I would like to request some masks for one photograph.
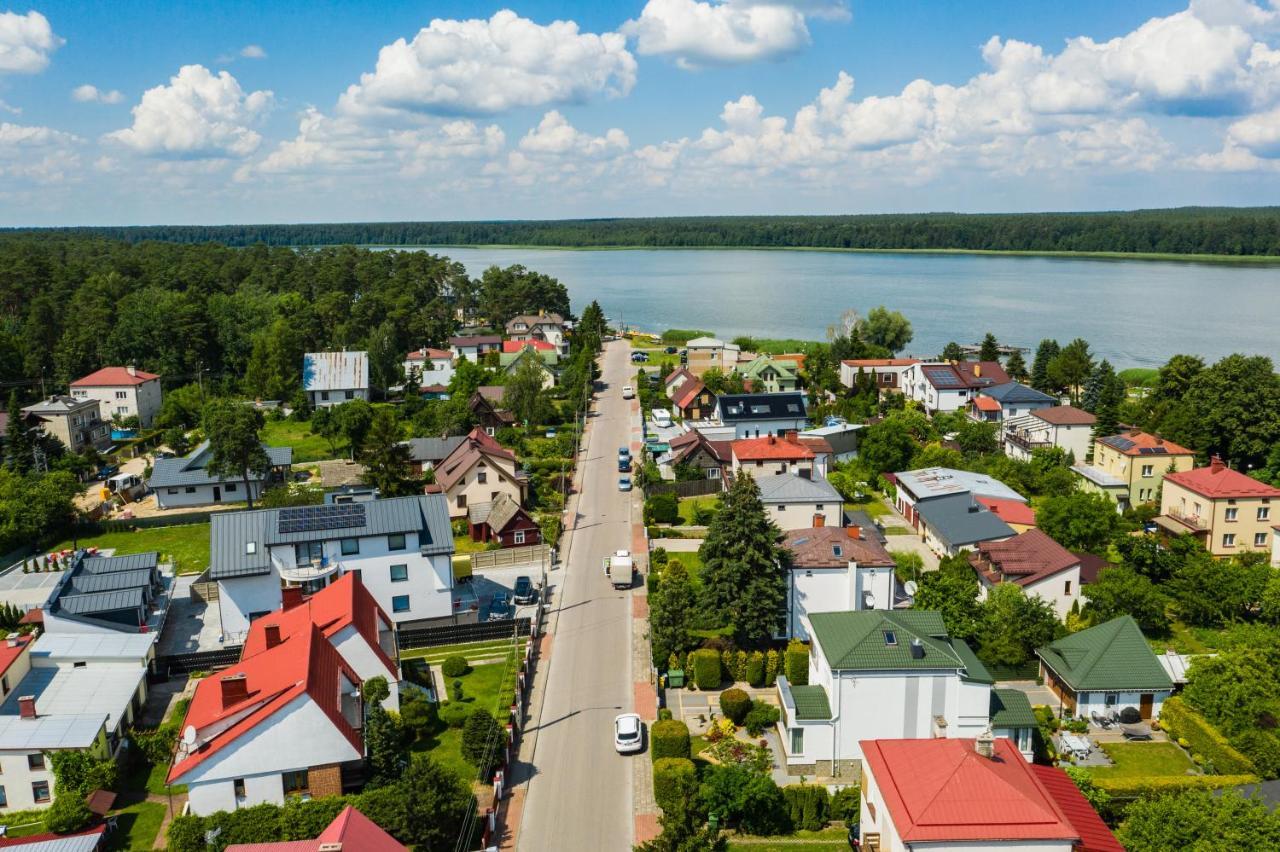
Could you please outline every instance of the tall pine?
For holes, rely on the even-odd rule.
[[[1028,373],[1024,358],[1020,350],[1015,349],[1008,358],[1005,365],[1006,372],[1014,381],[1025,382],[1028,377]]]
[[[650,597],[650,632],[654,663],[660,667],[665,666],[668,657],[673,653],[681,655],[695,647],[697,643],[692,639],[689,630],[695,626],[696,608],[696,597],[686,568],[677,558],[673,558],[662,571],[658,587]]]
[[[1126,399],[1127,391],[1124,381],[1117,375],[1109,361],[1104,359],[1096,365],[1086,382],[1082,396],[1082,407],[1095,415],[1096,420],[1093,432],[1093,438],[1105,437],[1116,434],[1119,430],[1120,407]]]
[[[29,431],[24,423],[16,391],[11,391],[7,410],[8,422],[5,436],[6,446],[6,462],[8,467],[18,473],[26,473],[32,469],[34,462],[33,454],[34,444]]]
[[[993,333],[987,332],[980,346],[979,355],[979,361],[998,361],[1000,356],[999,342]]]
[[[708,529],[708,535],[698,551],[702,562],[703,605],[719,624],[732,627],[738,644],[749,645],[767,642],[781,625],[785,598],[785,550],[779,546],[783,536],[767,515],[755,479],[743,471],[737,476],[729,490],[722,496],[721,507]]]
[[[1043,392],[1053,392],[1059,389],[1053,387],[1052,382],[1049,377],[1049,363],[1060,353],[1060,347],[1057,341],[1052,339],[1044,339],[1038,345],[1031,372],[1031,383],[1034,388]]]

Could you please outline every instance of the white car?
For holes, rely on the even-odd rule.
[[[625,399],[630,399],[634,398],[635,394],[634,388],[630,384],[622,387],[622,397]]]
[[[625,754],[640,752],[643,748],[643,727],[639,715],[634,713],[626,713],[616,717],[614,721],[614,740],[615,748],[618,753]]]

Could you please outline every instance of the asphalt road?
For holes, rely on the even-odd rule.
[[[634,834],[631,760],[649,760],[647,753],[624,757],[613,751],[612,728],[614,716],[633,710],[630,592],[614,590],[602,570],[602,558],[619,548],[631,549],[631,494],[617,491],[617,449],[631,442],[630,401],[622,400],[621,387],[629,382],[629,347],[620,341],[607,344],[602,373],[603,389],[597,393],[597,414],[590,429],[576,527],[564,576],[551,580],[561,586],[551,618],[554,632],[545,695],[540,717],[529,724],[538,728],[533,757],[534,774],[529,783],[518,840],[518,850],[630,850]]]

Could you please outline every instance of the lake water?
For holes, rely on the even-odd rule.
[[[1280,267],[967,255],[889,254],[801,251],[703,250],[649,250],[577,251],[507,248],[431,248],[463,263],[473,277],[491,265],[522,264],[555,277],[567,285],[575,313],[596,298],[609,318],[654,333],[669,328],[704,328],[728,340],[737,335],[820,340],[848,307],[864,312],[880,304],[904,313],[915,329],[908,353],[935,356],[949,340],[974,344],[989,330],[1003,343],[1033,348],[1049,336],[1063,343],[1080,336],[1118,368],[1158,366],[1174,353],[1193,353],[1212,360],[1233,352],[1267,355],[1280,362]]]

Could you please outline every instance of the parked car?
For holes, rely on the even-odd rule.
[[[534,604],[537,600],[538,594],[530,577],[522,575],[517,578],[514,585],[513,596],[515,603],[520,604]]]
[[[628,446],[622,446],[618,448],[618,455],[619,459],[630,458],[631,453]]]
[[[664,350],[665,354],[676,354],[678,351],[677,347],[673,346],[667,346]]]
[[[100,479],[105,480],[115,475],[119,472],[119,467],[116,465],[104,465],[99,467],[95,474],[95,479]]]
[[[623,476],[618,478],[618,487],[619,491],[628,492],[632,490],[632,479],[628,476]]]
[[[639,351],[631,353],[631,361],[635,363],[640,363],[647,362],[649,359],[648,353],[643,351]]]
[[[631,461],[630,457],[619,457],[617,465],[618,472],[623,473],[629,473],[631,470]]]
[[[506,620],[511,617],[511,604],[506,592],[497,592],[492,595],[489,607],[488,621],[494,621]]]
[[[635,392],[633,386],[627,385],[622,387],[622,397],[625,399],[631,399],[635,397]]]
[[[643,727],[639,715],[634,713],[625,713],[614,718],[614,743],[616,751],[621,754],[635,753],[643,750]]]

